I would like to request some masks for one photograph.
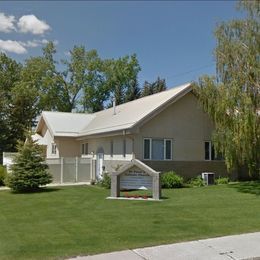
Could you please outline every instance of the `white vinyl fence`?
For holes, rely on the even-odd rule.
[[[91,180],[95,180],[95,160],[90,158],[70,157],[63,157],[59,158],[49,158],[45,160],[49,167],[49,170],[53,177],[53,183],[73,183],[90,182]],[[10,169],[10,167],[13,163],[13,158],[17,153],[11,153],[3,152],[3,163],[7,168],[8,172]]]
[[[69,157],[60,158],[46,159],[50,171],[53,176],[53,183],[69,183],[90,182],[93,178],[94,180],[94,162],[93,160],[89,158]]]
[[[18,153],[4,152],[3,153],[3,165],[6,166],[8,172],[10,170],[10,166],[13,164],[13,160],[14,156]]]

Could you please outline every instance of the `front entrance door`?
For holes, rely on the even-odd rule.
[[[103,166],[104,154],[102,153],[97,153],[97,157],[96,172],[96,178],[98,179],[102,179],[103,177],[102,172],[103,174]]]

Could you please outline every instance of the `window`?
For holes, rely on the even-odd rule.
[[[172,140],[170,139],[157,139],[145,138],[144,141],[144,147],[143,152],[144,150],[143,158],[146,160],[172,160]]]
[[[166,139],[164,140],[165,144],[165,160],[171,160],[172,158],[172,141],[170,139]]]
[[[83,155],[87,155],[88,153],[88,143],[84,143],[82,144],[81,145],[81,154]]]
[[[162,139],[152,139],[152,159],[155,160],[163,160],[164,158],[164,140]]]
[[[114,149],[113,140],[111,140],[110,145],[110,156],[113,157],[113,151]]]
[[[205,160],[223,160],[223,156],[219,154],[217,155],[215,151],[214,147],[211,142],[212,141],[205,141],[204,144],[205,156]]]
[[[211,142],[207,141],[204,143],[205,156],[205,160],[211,160]]]
[[[144,159],[148,160],[151,159],[151,153],[150,155],[151,149],[150,147],[151,139],[144,139]]]
[[[55,143],[52,143],[52,147],[51,150],[52,148],[51,152],[52,154],[56,154],[57,152],[57,147]]]
[[[123,157],[126,157],[126,139],[124,139],[123,142]]]

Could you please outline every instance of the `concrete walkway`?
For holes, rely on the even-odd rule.
[[[260,260],[260,232],[252,233],[208,239],[159,246],[128,250],[91,256],[70,258],[76,260],[232,260],[244,260],[248,259],[253,260]]]

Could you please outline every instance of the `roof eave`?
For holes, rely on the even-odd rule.
[[[117,130],[105,132],[93,134],[80,134],[77,139],[78,140],[83,140],[87,138],[90,139],[105,137],[119,136],[128,135],[129,135],[133,133],[131,129],[126,128],[124,129]]]

